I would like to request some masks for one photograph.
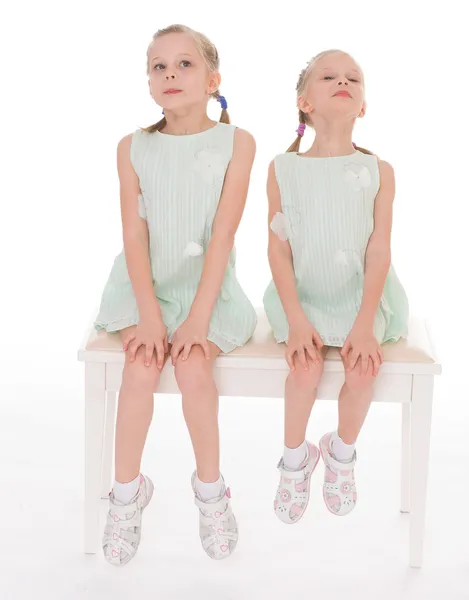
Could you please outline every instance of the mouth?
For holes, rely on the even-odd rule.
[[[334,95],[334,96],[345,97],[351,98],[351,96],[349,92],[347,91],[340,91],[335,94]]]
[[[171,88],[171,89],[166,90],[165,89],[164,94],[177,94],[182,92],[182,90],[176,89]]]

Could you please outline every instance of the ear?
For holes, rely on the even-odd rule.
[[[208,95],[212,94],[219,89],[221,82],[221,77],[220,73],[216,72],[215,72],[211,74],[208,87]]]
[[[297,107],[303,112],[307,114],[309,114],[313,112],[313,106],[308,102],[301,96],[300,96],[297,101]]]
[[[366,102],[364,102],[360,111],[358,118],[363,118],[365,116],[367,108],[367,106]]]

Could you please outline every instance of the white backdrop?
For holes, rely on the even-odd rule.
[[[60,429],[62,416],[49,412],[47,395],[53,388],[64,394],[64,401],[81,393],[81,367],[75,360],[78,343],[97,305],[113,259],[122,246],[116,161],[116,144],[125,135],[160,118],[161,110],[149,96],[145,71],[146,49],[154,31],[172,23],[184,23],[207,34],[217,46],[221,57],[222,93],[226,96],[232,122],[250,131],[257,140],[257,152],[245,214],[237,236],[238,276],[251,299],[258,305],[270,277],[266,253],[267,227],[266,175],[269,161],[293,142],[297,125],[295,86],[298,74],[312,55],[329,48],[341,48],[352,54],[364,70],[369,113],[357,124],[354,141],[389,161],[395,169],[397,186],[393,235],[393,262],[409,296],[412,310],[431,319],[434,341],[445,371],[437,386],[438,425],[460,437],[459,455],[469,459],[467,444],[468,401],[466,379],[468,258],[468,60],[467,29],[461,1],[429,2],[248,2],[111,2],[95,0],[11,4],[3,9],[0,27],[0,49],[2,53],[0,258],[2,275],[1,416],[7,431],[0,442],[1,460],[7,466],[13,463],[18,415],[43,414]],[[220,112],[219,103],[210,102],[208,114],[216,120]],[[312,140],[311,133],[303,139],[302,152]],[[73,404],[77,420],[83,415]]]
[[[435,338],[447,374],[462,357],[468,330],[465,297],[468,251],[465,243],[467,207],[467,74],[465,66],[464,24],[456,2],[446,2],[444,13],[423,2],[386,4],[373,2],[321,4],[311,3],[300,9],[288,4],[276,10],[268,3],[217,2],[181,2],[171,10],[151,2],[123,3],[30,3],[2,23],[3,80],[5,84],[2,100],[2,188],[1,251],[3,279],[6,289],[2,298],[8,344],[5,360],[18,360],[12,349],[35,344],[52,350],[60,339],[61,348],[74,349],[99,298],[113,258],[122,245],[115,149],[121,137],[160,118],[161,112],[149,95],[145,73],[145,52],[154,30],[178,21],[203,31],[215,42],[221,55],[222,93],[226,96],[232,121],[255,135],[258,148],[246,210],[237,238],[239,277],[253,301],[259,303],[270,276],[266,255],[267,230],[265,185],[268,162],[294,140],[296,127],[295,86],[298,74],[311,56],[327,48],[338,47],[350,52],[364,69],[368,106],[367,116],[356,124],[355,142],[370,149],[394,166],[397,181],[392,258],[410,297],[413,309],[432,318]],[[210,101],[208,114],[218,119],[220,104]],[[303,139],[303,151],[311,141],[311,134]]]

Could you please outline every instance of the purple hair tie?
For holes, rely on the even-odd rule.
[[[356,144],[352,142],[353,147],[354,147],[356,150],[357,146]]]
[[[228,106],[226,99],[224,96],[220,95],[217,99],[218,102],[220,103],[223,110],[227,110]]]
[[[303,136],[306,128],[306,124],[304,123],[300,123],[296,131],[301,138]]]

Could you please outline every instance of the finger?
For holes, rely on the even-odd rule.
[[[352,350],[349,355],[348,366],[349,370],[353,370],[357,364],[360,354]]]
[[[177,342],[173,344],[171,351],[172,365],[173,363],[173,367],[179,356],[182,349],[182,344],[178,342]]]
[[[362,376],[366,374],[368,369],[368,364],[369,356],[365,356],[361,355],[358,367],[359,365],[359,370],[360,376]]]
[[[206,340],[202,343],[202,347],[204,351],[206,359],[209,360],[210,360],[210,350],[209,345],[207,340]]]
[[[323,340],[317,332],[316,331],[313,335],[313,341],[317,348],[320,349],[324,346]]]
[[[145,364],[146,366],[150,366],[154,350],[154,346],[153,342],[151,343],[147,343],[145,346]]]
[[[368,370],[369,364],[369,356],[365,356],[361,355],[360,360],[360,366],[359,364],[360,370],[360,375],[362,376],[366,375]]]
[[[291,351],[287,349],[285,356],[287,363],[289,367],[292,372],[295,371],[295,368],[292,353]]]
[[[130,343],[130,342],[134,340],[136,336],[134,335],[130,335],[124,340],[123,345],[123,350],[126,352]]]
[[[384,356],[383,352],[381,348],[378,348],[377,352],[380,359],[380,360],[381,365],[384,361]]]
[[[298,358],[300,363],[304,368],[305,370],[309,370],[309,367],[306,358],[305,350],[304,347],[300,347],[302,348],[297,349]]]
[[[373,364],[373,375],[376,377],[378,375],[379,371],[380,363],[381,365],[380,358],[378,352],[373,356],[371,357]]]
[[[371,356],[369,355],[365,355],[367,356],[362,356],[361,367],[361,375],[367,375],[370,369],[371,363]]]
[[[157,367],[160,371],[163,367],[165,354],[164,343],[161,341],[156,344],[157,365]]]
[[[350,342],[346,341],[340,353],[343,359],[346,360],[347,360],[348,354],[351,348]]]
[[[317,364],[320,362],[319,359],[318,351],[316,349],[313,345],[310,345],[306,346],[306,351],[309,356],[313,362],[313,363]]]
[[[184,348],[182,354],[182,360],[185,361],[186,361],[189,356],[193,343],[188,341],[184,346]]]
[[[168,339],[167,335],[166,335],[163,342],[164,346],[164,350],[165,354],[167,354],[169,349]]]
[[[135,361],[136,355],[139,348],[141,346],[141,342],[137,339],[136,339],[131,342],[131,343],[129,347],[129,357],[131,362]]]

